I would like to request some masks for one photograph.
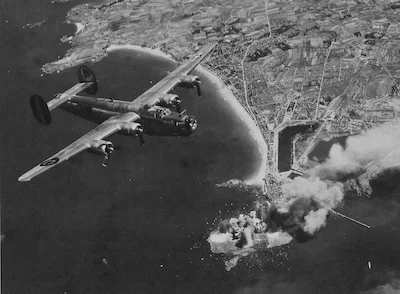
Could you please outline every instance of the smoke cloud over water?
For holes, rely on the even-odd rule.
[[[277,205],[278,212],[286,214],[286,222],[295,223],[305,232],[311,235],[326,225],[327,216],[330,209],[335,209],[342,200],[344,196],[343,184],[338,181],[343,180],[347,177],[361,174],[364,170],[364,166],[371,162],[381,160],[389,153],[395,149],[400,147],[400,119],[389,124],[385,124],[359,135],[347,138],[345,149],[339,143],[332,146],[327,159],[322,163],[314,167],[310,172],[310,177],[306,178],[298,177],[282,186],[283,197]]]
[[[393,150],[400,147],[400,120],[396,120],[395,122],[385,124],[370,130],[360,135],[349,137],[346,141],[346,148],[344,148],[338,144],[333,145],[326,160],[321,164],[317,166],[311,171],[311,175],[323,179],[339,180],[344,176],[357,173],[362,170],[362,166],[374,161],[380,160]]]
[[[246,256],[257,251],[285,245],[291,242],[292,238],[288,233],[280,231],[257,234],[254,239],[255,247],[239,248],[237,246],[237,242],[231,239],[227,233],[221,233],[218,231],[213,231],[207,240],[210,244],[211,251],[215,254],[226,254],[227,258],[225,262],[225,267],[228,272],[239,263],[238,262],[241,258]]]
[[[320,206],[330,208],[336,207],[338,203],[342,200],[344,195],[343,190],[343,184],[327,180],[323,181],[318,178],[307,178],[297,177],[292,181],[282,186],[282,191],[284,196],[283,201],[281,205],[280,210],[288,210],[288,205],[290,205],[299,198],[311,199],[318,203]]]
[[[286,219],[284,225],[285,226],[291,225],[292,226],[297,225],[305,232],[311,235],[326,225],[326,220],[329,210],[337,207],[344,197],[343,184],[327,180],[323,181],[318,178],[307,178],[297,177],[292,181],[283,185],[282,188],[283,196],[277,205],[278,212],[284,214]]]
[[[305,216],[305,225],[303,229],[306,233],[312,234],[316,231],[325,226],[326,219],[328,214],[328,210],[324,208],[322,208],[316,211],[310,211],[309,214]]]
[[[352,176],[358,176],[365,170],[364,166],[372,162],[381,160],[392,151],[400,147],[400,119],[393,123],[380,126],[361,135],[348,137],[345,148],[338,144],[333,145],[326,160],[313,168],[308,172],[309,178],[298,177],[285,183],[281,186],[283,196],[274,204],[265,201],[256,206],[255,210],[248,215],[242,216],[244,223],[239,225],[244,231],[238,242],[234,237],[237,218],[221,221],[218,230],[212,232],[208,238],[212,252],[227,254],[234,257],[226,262],[227,270],[235,266],[240,257],[261,249],[284,245],[290,242],[293,237],[300,241],[306,241],[318,231],[325,227],[330,211],[338,207],[344,197],[344,184],[341,182]],[[261,231],[256,227],[257,222],[262,222]]]

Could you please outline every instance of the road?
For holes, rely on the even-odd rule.
[[[347,96],[347,92],[349,87],[352,86],[350,82],[350,86],[347,87],[344,92],[337,97],[331,101],[322,119],[323,122],[314,135],[314,136],[302,154],[299,159],[299,163],[304,165],[307,161],[308,155],[315,147],[319,140],[318,140],[321,133],[324,128],[326,123],[328,120],[329,116],[334,116],[334,115],[336,111],[342,104]]]
[[[248,100],[247,85],[245,77],[244,62],[247,55],[248,51],[252,44],[249,44],[242,59],[241,63],[242,75],[244,90],[245,95],[245,99],[246,105],[257,126],[259,127],[259,125],[255,115],[250,106]]]
[[[317,102],[316,109],[316,111],[314,119],[316,120],[318,119],[318,115],[320,99],[323,83],[325,71],[326,66],[331,50],[332,44],[331,44],[328,50],[328,52],[323,66],[323,70],[322,77],[321,77],[319,90]]]

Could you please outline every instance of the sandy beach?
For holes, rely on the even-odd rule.
[[[262,186],[264,182],[263,180],[266,176],[267,160],[268,148],[266,143],[260,130],[250,115],[239,102],[231,90],[219,77],[209,70],[200,65],[195,69],[208,78],[218,91],[220,96],[230,105],[232,109],[246,125],[253,139],[257,145],[260,153],[261,160],[258,168],[249,178],[245,180],[245,184],[251,185]],[[124,49],[132,50],[138,52],[142,52],[175,61],[171,56],[158,49],[154,49],[133,45],[112,45],[107,48],[107,52]]]
[[[152,55],[168,59],[175,62],[171,55],[165,53],[159,49],[155,49],[147,48],[136,45],[125,44],[121,45],[116,45],[112,44],[104,50],[100,48],[87,48],[75,50],[71,48],[64,57],[58,60],[51,62],[47,63],[42,67],[42,71],[48,74],[61,71],[67,68],[77,66],[85,62],[95,62],[100,60],[106,56],[110,52],[117,50],[132,50],[139,53],[152,54]],[[78,29],[78,31],[85,26],[79,23],[74,24],[78,26],[81,25]]]
[[[109,46],[106,50],[107,52],[111,52],[116,50],[120,50],[124,49],[136,51],[145,53],[164,58],[166,58],[175,62],[175,61],[172,57],[172,56],[156,48],[154,49],[149,48],[136,45],[125,44],[123,45],[114,45],[114,44]]]
[[[244,123],[247,126],[248,130],[257,146],[260,153],[261,158],[258,169],[247,179],[246,179],[244,184],[260,186],[264,184],[263,180],[266,176],[268,148],[266,143],[260,130],[250,115],[240,103],[227,85],[215,74],[209,70],[199,65],[196,69],[208,79],[215,87],[219,93],[220,96],[229,104],[232,109]],[[91,55],[86,51],[78,53],[73,53],[57,61],[48,64],[48,68],[44,68],[44,72],[50,73],[55,71],[54,68],[60,69],[64,69],[68,67],[75,66],[86,60]],[[105,53],[107,53],[118,50],[132,50],[139,54],[143,53],[168,59],[175,62],[172,56],[158,49],[143,47],[136,45],[124,44],[122,45],[111,45],[107,48]],[[78,31],[84,25],[77,23]]]
[[[209,70],[204,67],[199,65],[196,69],[201,73],[207,77],[214,85],[219,92],[220,96],[230,105],[235,112],[246,125],[253,139],[257,145],[261,157],[260,164],[258,168],[249,178],[245,180],[245,183],[249,185],[255,185],[259,186],[263,185],[266,174],[268,148],[266,143],[260,130],[250,115],[238,101],[233,93],[227,85],[216,75]]]

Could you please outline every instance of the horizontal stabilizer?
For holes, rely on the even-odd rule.
[[[95,94],[98,88],[97,81],[93,72],[86,66],[79,66],[77,73],[79,83],[78,83],[63,93],[55,95],[55,97],[47,103],[46,103],[42,97],[36,94],[30,97],[30,105],[35,118],[40,124],[47,125],[51,123],[51,116],[50,112],[72,98],[72,97],[81,92],[85,90],[88,94]]]
[[[74,86],[65,92],[61,94],[56,95],[55,98],[46,103],[43,98],[39,95],[35,94],[30,97],[30,104],[33,114],[35,118],[40,124],[45,125],[49,125],[51,122],[51,116],[50,111],[58,107],[67,101],[76,94],[82,91],[91,86],[91,82],[87,83],[79,83]]]
[[[87,82],[83,82],[75,85],[74,86],[63,93],[59,94],[56,95],[55,98],[48,102],[47,105],[50,111],[51,111],[67,101],[68,100],[73,96],[77,94],[90,87],[92,84],[91,82],[85,83]]]

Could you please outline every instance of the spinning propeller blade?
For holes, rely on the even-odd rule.
[[[104,151],[104,158],[102,164],[103,167],[107,167],[107,163],[110,158],[112,153],[114,150],[114,149],[113,145],[106,145]]]
[[[138,127],[136,134],[136,135],[139,139],[140,144],[142,147],[145,143],[145,141],[143,135],[143,129],[140,127]]]
[[[180,113],[181,111],[180,105],[178,102],[175,107],[176,107],[176,112]]]
[[[200,82],[199,80],[195,85],[195,86],[197,90],[197,94],[200,98],[201,97],[201,93]]]
[[[142,134],[143,133],[139,133],[138,135],[141,147],[142,146],[145,144],[144,138]]]

